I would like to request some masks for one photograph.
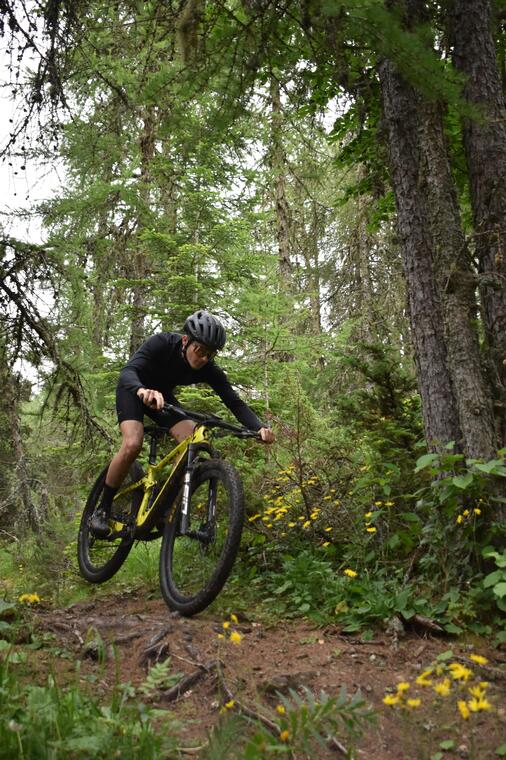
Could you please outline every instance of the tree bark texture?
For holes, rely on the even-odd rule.
[[[449,370],[441,304],[436,283],[432,253],[432,244],[424,195],[420,182],[421,154],[418,132],[419,115],[414,91],[401,77],[392,62],[384,59],[379,66],[383,110],[389,148],[393,188],[396,200],[403,264],[407,287],[407,296],[418,383],[421,396],[426,439],[430,448],[438,448],[448,442],[460,440],[457,409]]]
[[[418,98],[418,107],[420,111],[419,136],[421,147],[421,190],[425,197],[437,286],[443,307],[445,336],[449,365],[465,452],[469,457],[493,458],[497,450],[491,387],[484,373],[476,324],[477,306],[475,296],[475,275],[462,228],[456,190],[451,171],[443,128],[442,109],[438,104]]]
[[[388,130],[392,176],[398,212],[414,341],[423,400],[439,407],[443,398],[453,397],[445,424],[460,432],[460,437],[445,440],[459,440],[467,456],[489,459],[494,456],[496,445],[491,393],[483,372],[475,320],[474,275],[461,224],[456,191],[450,167],[443,128],[442,109],[438,102],[430,101],[406,82],[392,62],[386,61],[379,66],[385,118]],[[423,16],[424,4],[419,0],[407,2],[408,17],[412,24]],[[427,364],[432,364],[437,375],[432,376]],[[427,382],[436,384],[431,388],[423,388]],[[421,295],[426,300],[425,307],[420,303]],[[434,311],[428,316],[427,307]]]
[[[468,165],[475,234],[475,242],[481,278],[481,295],[487,341],[489,347],[493,382],[497,407],[496,417],[500,428],[501,444],[506,446],[506,185],[506,108],[498,69],[492,28],[490,0],[454,0],[450,22],[454,49],[453,57],[456,68],[466,76],[463,95],[479,114],[464,120],[463,129],[464,148]]]

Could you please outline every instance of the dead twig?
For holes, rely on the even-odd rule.
[[[248,717],[260,722],[265,726],[276,736],[280,733],[277,725],[264,716],[250,708],[235,697],[228,686],[224,678],[223,672],[221,667],[221,663],[217,662],[217,673],[219,683],[228,701],[233,701],[238,710]]]
[[[218,667],[218,661],[212,661],[201,665],[194,671],[181,679],[177,684],[166,691],[161,691],[161,697],[163,700],[168,702],[176,700],[185,693],[202,678]]]

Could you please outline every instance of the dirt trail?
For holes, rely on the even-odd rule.
[[[223,621],[207,613],[188,620],[168,611],[162,600],[110,597],[95,602],[77,604],[66,610],[37,610],[36,621],[39,630],[54,633],[56,647],[71,654],[71,659],[59,659],[58,669],[61,680],[74,675],[74,660],[80,659],[82,676],[97,673],[97,690],[106,694],[115,682],[117,665],[121,681],[138,685],[144,681],[149,666],[170,656],[173,670],[190,679],[182,683],[182,694],[172,701],[173,694],[160,692],[153,701],[159,706],[169,708],[186,723],[182,739],[189,746],[203,744],[211,727],[220,720],[220,706],[228,700],[223,685],[235,699],[254,710],[269,715],[278,701],[276,693],[307,686],[316,694],[322,689],[335,696],[343,684],[350,695],[359,689],[380,716],[378,723],[370,727],[360,744],[358,757],[377,760],[429,758],[439,750],[440,741],[454,739],[451,757],[498,758],[494,750],[506,740],[506,654],[489,649],[482,640],[475,646],[433,638],[426,634],[411,632],[398,637],[378,632],[370,643],[342,633],[337,625],[320,629],[305,621],[288,622],[270,627],[251,618],[231,625],[243,637],[237,646],[218,636],[224,632]],[[383,704],[384,691],[402,681],[410,682],[412,697],[421,690],[413,683],[437,655],[451,648],[457,660],[477,651],[489,659],[489,665],[480,668],[479,678],[489,681],[494,710],[471,715],[472,720],[463,721],[450,697],[436,709],[433,694],[417,708],[403,713]],[[42,650],[38,663],[42,675],[53,655]],[[222,661],[224,683],[216,676],[216,661]],[[478,755],[472,749],[472,732],[479,745]],[[344,756],[335,749],[328,757]],[[111,644],[115,644],[117,655],[115,659]],[[105,652],[105,663],[99,663]]]

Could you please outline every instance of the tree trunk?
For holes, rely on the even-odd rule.
[[[464,119],[463,130],[464,147],[469,171],[471,198],[474,221],[476,251],[479,263],[484,322],[497,409],[496,417],[500,431],[500,444],[506,446],[506,181],[506,112],[504,98],[496,60],[496,53],[491,24],[491,0],[454,0],[450,21],[454,48],[454,64],[466,77],[463,93],[465,98],[478,112],[478,117]]]
[[[462,229],[456,191],[451,171],[443,128],[442,109],[437,103],[420,100],[420,138],[422,150],[422,163],[421,190],[425,196],[431,234],[436,277],[444,314],[444,323],[449,365],[465,452],[468,456],[490,459],[496,454],[496,442],[491,388],[483,370],[476,324],[475,273]]]
[[[429,220],[420,180],[422,158],[418,130],[420,116],[415,93],[399,74],[392,62],[385,60],[380,63],[379,70],[384,118],[388,138],[393,187],[396,201],[404,271],[406,279],[408,304],[418,383],[422,401],[425,435],[430,449],[437,449],[450,441],[461,441],[457,411],[448,364],[448,358],[444,333],[442,308],[436,283],[432,253],[432,241],[429,229]]]
[[[490,391],[482,370],[478,337],[475,326],[474,274],[462,230],[455,186],[451,172],[443,128],[442,110],[439,104],[427,99],[404,80],[392,63],[387,61],[380,68],[384,107],[388,129],[393,181],[403,242],[405,267],[408,278],[408,292],[417,362],[421,376],[421,387],[426,382],[436,381],[436,386],[424,392],[433,404],[433,395],[452,397],[451,417],[445,422],[460,431],[462,448],[468,456],[488,459],[494,456],[496,444]],[[430,321],[420,308],[416,273],[418,266],[428,296],[439,324],[432,336],[427,333]],[[407,5],[407,20],[412,24],[422,20],[425,4],[420,0],[411,0]],[[431,378],[425,365],[432,350],[436,350],[438,376]]]

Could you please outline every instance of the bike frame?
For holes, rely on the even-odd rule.
[[[138,490],[143,490],[142,500],[137,512],[135,524],[136,532],[146,535],[154,526],[160,517],[161,506],[165,505],[172,488],[180,482],[182,465],[186,462],[183,484],[181,533],[187,533],[189,525],[189,518],[188,509],[191,484],[191,478],[197,453],[203,450],[212,455],[213,450],[209,441],[212,433],[211,429],[203,425],[197,425],[192,435],[184,440],[170,451],[157,464],[156,459],[156,436],[152,437],[148,466],[144,477],[120,490],[115,498],[121,497]],[[154,491],[155,485],[161,482],[163,471],[170,465],[171,470],[158,491]],[[124,524],[116,521],[111,521],[113,534],[124,530]]]

